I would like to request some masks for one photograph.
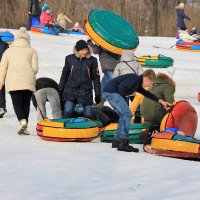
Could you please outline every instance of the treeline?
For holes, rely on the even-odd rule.
[[[137,31],[139,35],[168,36],[174,36],[176,29],[176,20],[175,7],[177,4],[177,0],[49,0],[47,1],[51,8],[54,17],[56,17],[57,13],[61,10],[65,12],[70,19],[75,23],[76,21],[83,25],[84,23],[85,17],[90,10],[96,8],[107,9],[120,14],[130,22]],[[26,26],[28,19],[28,0],[0,0],[0,28],[18,28],[21,26]],[[186,5],[185,8],[185,13],[192,19],[191,23],[186,21],[188,28],[190,29],[194,26],[200,29],[200,20],[199,22],[200,14],[200,0],[185,0]]]

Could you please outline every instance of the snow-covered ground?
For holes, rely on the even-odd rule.
[[[31,106],[29,129],[31,136],[21,136],[17,135],[18,123],[12,107],[10,96],[7,95],[7,112],[3,119],[0,120],[0,200],[69,200],[105,200],[109,199],[118,200],[170,200],[181,200],[186,199],[194,200],[199,199],[200,191],[199,187],[200,183],[199,162],[162,157],[147,154],[143,152],[142,145],[134,145],[140,149],[139,153],[133,153],[117,152],[116,149],[112,149],[110,144],[102,143],[64,143],[48,142],[41,139],[36,135],[35,127],[36,123],[36,111]],[[177,41],[173,38],[159,37],[140,37],[140,44],[136,52],[136,56],[147,55],[154,55],[161,54],[172,57],[175,61],[174,66],[176,70],[174,78],[177,84],[176,95],[176,99],[183,99],[189,101],[195,108],[199,115],[200,109],[197,99],[197,94],[200,89],[200,53],[179,51],[175,48],[169,49]],[[70,35],[54,36],[30,33],[32,47],[37,50],[39,57],[39,72],[38,77],[47,76],[59,81],[64,62],[65,56],[71,53],[74,44],[78,40],[86,37]],[[196,137],[200,136],[200,124],[197,130]],[[165,48],[153,48],[154,45]],[[11,30],[15,35],[17,30]]]

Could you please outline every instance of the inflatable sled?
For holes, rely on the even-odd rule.
[[[165,156],[178,158],[197,159],[199,160],[200,158],[200,140],[193,138],[176,134],[170,133],[171,132],[168,132],[164,133],[159,133],[153,136],[151,144],[152,152],[154,154],[160,155],[161,156]]]
[[[164,117],[161,122],[160,129],[160,131],[162,131],[167,128],[173,128],[175,127],[182,131],[186,133],[186,136],[194,137],[197,127],[198,121],[198,117],[196,112],[192,105],[189,102],[185,101],[177,101],[179,102],[175,102],[173,107],[170,112],[167,113]]]
[[[14,40],[14,35],[8,31],[4,31],[6,32],[2,32],[0,33],[2,41],[7,42],[9,44],[11,44]]]
[[[141,132],[145,130],[150,127],[146,124],[132,124],[130,125],[129,136],[129,143],[132,144],[142,144],[143,142]],[[118,124],[116,123],[111,123],[111,124],[107,126],[102,130],[101,135],[101,140],[102,142],[106,142],[110,143],[113,142],[116,132]]]
[[[48,27],[39,25],[33,25],[32,27],[31,25],[31,30],[32,32],[41,33],[53,35],[59,35],[59,32],[54,30],[49,30]]]
[[[197,98],[200,103],[200,93],[198,93]]]
[[[86,18],[85,28],[86,28],[87,33],[92,39],[96,44],[109,51],[118,54],[122,54],[124,50],[133,50],[138,46],[139,42],[138,36],[136,32],[130,24],[123,18],[119,15],[110,11],[101,9],[95,9],[91,11],[90,12]]]
[[[142,66],[143,64],[143,67],[154,68],[166,68],[170,66],[174,66],[173,65],[174,60],[172,58],[164,56],[159,54],[158,56],[154,56],[148,55],[144,56],[140,56],[137,60]]]
[[[99,129],[97,123],[96,123],[91,120],[84,118],[65,118],[61,119],[45,119],[39,122],[36,127],[37,135],[41,137],[42,139],[50,141],[65,142],[89,142],[96,138],[97,137],[99,133]]]
[[[200,42],[185,42],[181,40],[178,40],[176,44],[177,49],[182,50],[195,52],[199,52],[200,50]]]

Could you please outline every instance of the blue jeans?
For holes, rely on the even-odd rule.
[[[65,101],[64,107],[64,111],[63,116],[64,118],[68,118],[72,117],[75,111],[74,110],[74,109],[76,105],[76,103],[72,101]],[[92,105],[87,105],[82,107],[85,109],[83,109],[83,113],[84,117],[88,118],[92,118]]]
[[[132,119],[132,114],[124,98],[123,98],[117,93],[112,93],[104,92],[103,94],[103,98],[106,99],[115,110],[116,111],[118,112],[119,116],[118,126],[117,131],[115,137],[115,139],[128,139],[128,135],[130,127],[131,117]]]
[[[107,71],[103,72],[104,74],[104,75],[101,81],[101,95],[103,92],[103,90],[105,86],[113,77],[113,72],[111,71]]]

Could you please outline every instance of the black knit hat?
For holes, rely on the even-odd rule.
[[[80,40],[76,43],[75,47],[77,51],[79,51],[86,48],[88,49],[88,45],[86,41],[82,40]]]

